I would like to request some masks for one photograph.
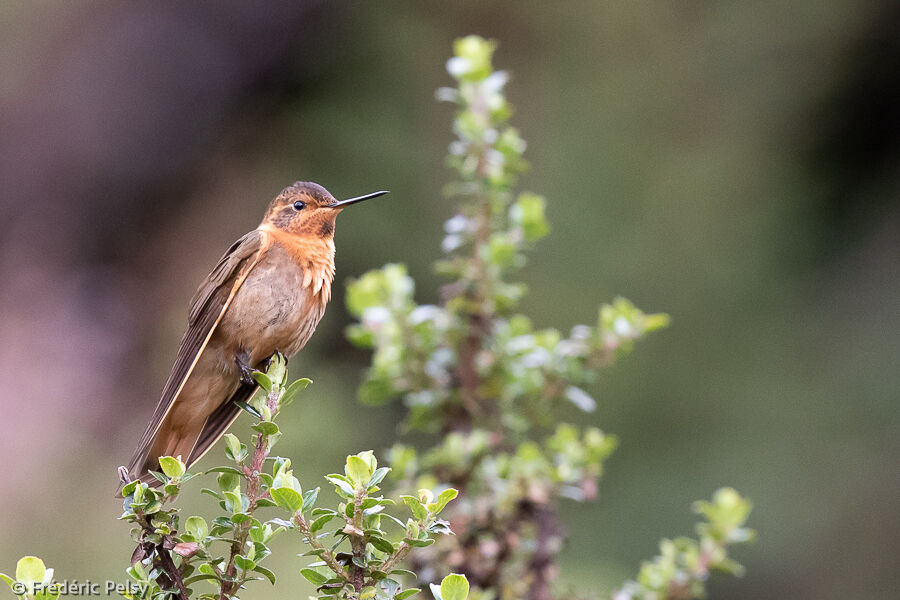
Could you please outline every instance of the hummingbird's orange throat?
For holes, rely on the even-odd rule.
[[[295,235],[268,223],[263,223],[257,229],[270,237],[269,243],[276,241],[289,253],[298,266],[304,270],[303,288],[310,288],[313,294],[319,296],[320,303],[327,303],[331,296],[331,285],[334,279],[335,269],[334,259],[335,253],[333,236]]]

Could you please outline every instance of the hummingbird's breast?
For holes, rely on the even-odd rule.
[[[242,352],[249,354],[250,364],[256,364],[278,350],[288,356],[295,354],[307,343],[323,315],[331,294],[331,286],[334,275],[334,248],[332,240],[303,240],[281,239],[269,233],[261,258],[240,287],[217,329],[216,337],[229,341],[235,354]]]

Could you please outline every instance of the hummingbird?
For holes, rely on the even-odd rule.
[[[247,402],[258,387],[251,372],[264,366],[277,351],[289,358],[305,347],[323,315],[329,301],[335,270],[334,228],[337,215],[348,206],[389,193],[383,190],[338,202],[325,188],[313,182],[297,182],[285,188],[272,200],[259,226],[236,241],[225,253],[199,287],[190,304],[188,326],[157,407],[127,467],[118,469],[122,483],[138,479],[151,485],[160,484],[149,471],[160,469],[158,459],[163,456],[180,456],[188,466],[199,460],[234,422],[241,410],[237,402]]]

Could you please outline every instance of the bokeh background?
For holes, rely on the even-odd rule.
[[[321,182],[340,198],[388,187],[393,195],[343,214],[339,222],[336,297],[312,342],[293,363],[293,373],[315,379],[303,405],[294,405],[281,453],[295,457],[306,488],[357,449],[384,450],[396,437],[400,409],[360,407],[354,392],[368,357],[344,341],[343,280],[390,261],[406,262],[419,284],[419,301],[437,300],[431,262],[438,254],[441,223],[454,209],[440,194],[452,107],[434,102],[433,89],[450,82],[443,69],[453,39],[472,32],[500,40],[496,63],[514,73],[508,89],[532,167],[524,186],[547,195],[554,229],[523,274],[532,291],[523,308],[541,325],[561,327],[594,320],[597,303],[622,293],[647,310],[671,313],[672,327],[650,338],[592,389],[600,405],[590,420],[621,437],[622,445],[609,463],[598,503],[563,506],[570,534],[562,576],[580,590],[610,591],[656,551],[657,538],[691,533],[690,502],[727,483],[754,499],[758,544],[737,550],[748,577],[712,582],[716,598],[896,598],[900,583],[900,371],[898,367],[900,304],[900,4],[857,0],[643,3],[492,1],[183,3],[16,1],[0,3],[0,402],[0,571],[10,572],[22,554],[39,554],[64,579],[122,580],[132,546],[114,494],[116,466],[127,460],[157,400],[183,330],[189,297],[225,247],[257,223],[270,197],[297,178]],[[251,588],[248,598],[296,598],[304,589],[293,547],[284,539],[274,564],[281,586]],[[309,422],[313,414],[345,427],[343,438]],[[212,499],[191,496],[192,510],[210,510]]]

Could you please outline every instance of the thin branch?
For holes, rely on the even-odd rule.
[[[350,536],[352,552],[354,558],[364,559],[365,555],[365,540],[363,532],[363,515],[362,502],[366,495],[366,488],[363,487],[357,490],[354,499],[354,513],[350,523],[351,527]],[[354,563],[352,563],[350,581],[358,593],[363,587],[365,574],[363,569]]]
[[[551,583],[554,577],[554,566],[559,550],[560,545],[556,542],[561,535],[560,528],[554,511],[545,504],[538,505],[530,503],[524,510],[526,519],[534,523],[535,531],[535,548],[528,561],[526,571],[533,578],[530,583],[528,593],[527,600],[552,600]]]
[[[149,521],[147,515],[139,513],[138,523],[142,531],[139,544],[132,556],[132,564],[141,560],[151,554],[155,554],[154,562],[159,566],[161,570],[156,580],[161,589],[168,589],[174,586],[178,591],[178,600],[189,600],[180,569],[175,564],[170,553],[175,544],[169,536],[164,536],[162,541],[158,545],[143,540],[146,534],[154,534],[155,529]],[[169,501],[168,496],[163,501]]]
[[[487,333],[493,316],[485,312],[485,304],[490,292],[491,283],[484,259],[483,250],[490,242],[491,225],[491,209],[487,186],[487,153],[490,147],[484,144],[478,156],[476,171],[478,191],[475,195],[475,202],[477,206],[475,236],[471,256],[474,272],[472,279],[474,285],[462,292],[470,296],[469,300],[474,309],[468,310],[468,331],[461,345],[459,366],[457,370],[460,386],[460,400],[467,413],[466,418],[453,425],[456,430],[467,430],[471,428],[471,419],[483,417],[484,410],[479,397],[480,378],[477,366],[477,357],[482,348],[484,337]],[[489,109],[478,93],[471,104],[473,112],[481,112],[484,119],[490,119]]]
[[[164,589],[173,586],[178,590],[178,596],[179,600],[189,600],[189,596],[182,577],[181,571],[175,564],[170,553],[170,549],[166,548],[166,543],[164,542],[155,546],[158,563],[162,569],[165,577],[169,580],[165,586],[163,582],[158,580],[160,587]]]
[[[331,551],[327,549],[315,535],[311,532],[309,522],[303,517],[302,513],[299,512],[294,515],[293,521],[302,535],[306,537],[307,543],[315,549],[319,551],[319,556],[337,576],[346,580],[347,578],[345,570],[336,559]]]
[[[411,547],[404,541],[400,543],[400,544],[394,554],[390,557],[380,566],[379,570],[389,574],[397,565],[400,562],[408,555],[411,549]],[[374,579],[369,579],[366,583],[366,585],[374,585],[375,581]]]

